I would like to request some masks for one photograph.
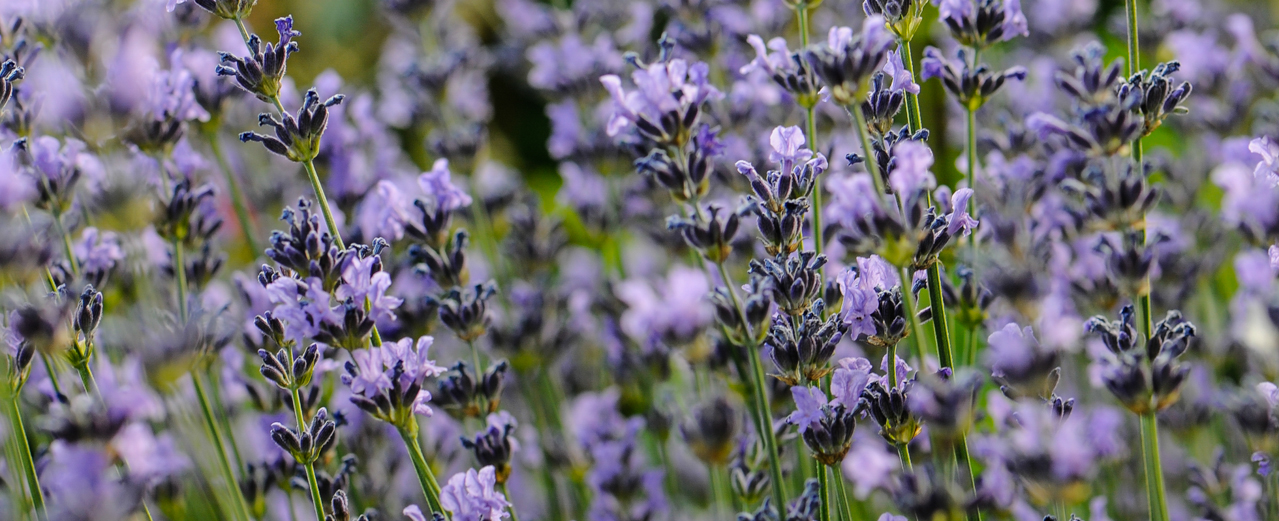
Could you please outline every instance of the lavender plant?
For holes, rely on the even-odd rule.
[[[49,1],[0,4],[0,408],[0,518],[44,520],[688,520],[792,521],[1041,519],[1278,520],[1279,339],[1279,112],[1273,95],[1279,64],[1268,6],[1234,0],[1128,0],[1122,3],[996,0],[824,0],[694,1],[389,0],[367,3],[225,0]]]

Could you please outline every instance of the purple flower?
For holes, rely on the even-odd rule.
[[[353,299],[359,304],[367,301],[369,316],[374,320],[396,320],[394,310],[402,304],[404,300],[384,294],[392,282],[390,275],[384,271],[372,273],[373,266],[380,263],[380,258],[375,255],[364,258],[354,258],[348,261],[342,272],[344,283],[336,289],[336,297],[341,300]]]
[[[352,393],[368,396],[374,396],[391,387],[392,383],[389,376],[384,372],[383,350],[379,348],[352,350],[351,357],[358,371],[356,376],[343,375],[342,380],[350,389]]]
[[[1278,408],[1279,408],[1279,387],[1270,382],[1262,382],[1256,385],[1256,390],[1259,392],[1269,405],[1272,410]]]
[[[441,489],[440,494],[441,506],[451,513],[453,521],[497,521],[508,517],[506,510],[510,505],[503,494],[496,490],[496,473],[493,466],[485,466],[478,472],[471,468],[465,473],[454,474]]]
[[[403,373],[400,378],[400,385],[407,388],[412,382],[421,382],[428,378],[432,378],[444,373],[446,369],[436,365],[433,360],[428,359],[428,352],[433,343],[433,336],[422,336],[415,341],[410,338],[403,338],[396,342],[388,343],[383,346],[383,359],[389,369],[394,369],[397,364],[403,364]]]
[[[904,359],[899,356],[895,357],[895,371],[898,381],[897,389],[903,389],[908,384],[909,380],[907,376],[912,369]],[[888,355],[886,354],[881,360],[880,370],[886,375],[888,374]],[[887,375],[879,380],[886,383]]]
[[[435,161],[431,170],[423,173],[418,178],[418,183],[424,193],[433,200],[437,208],[446,211],[453,211],[468,206],[472,203],[472,198],[461,189],[451,182],[447,159],[442,158]]]
[[[713,311],[707,296],[710,291],[710,286],[703,271],[683,266],[677,266],[671,270],[659,293],[647,281],[636,279],[621,282],[615,290],[619,299],[629,306],[622,315],[620,324],[623,331],[636,340],[644,344],[661,337],[673,337],[679,339],[689,339],[711,321]]]
[[[758,35],[752,34],[747,37],[747,43],[756,51],[756,57],[750,62],[740,68],[739,72],[744,75],[756,70],[760,70],[771,76],[775,75],[778,69],[790,69],[791,59],[791,53],[784,38],[778,37],[769,40],[766,48],[763,39]]]
[[[404,237],[405,227],[409,220],[409,204],[398,187],[390,181],[383,180],[378,182],[374,189],[368,192],[361,204],[358,218],[359,226],[367,237],[383,237],[390,241],[398,241]]]
[[[1004,13],[1003,34],[1000,40],[1007,41],[1017,36],[1029,36],[1028,21],[1021,8],[1021,4],[1020,0],[1003,0]]]
[[[187,69],[176,68],[168,71],[158,71],[153,78],[146,107],[148,113],[157,121],[173,120],[180,121],[207,121],[211,115],[196,101],[196,80]]]
[[[854,496],[861,500],[865,500],[874,490],[886,489],[894,483],[894,474],[900,467],[900,461],[897,455],[887,449],[888,445],[874,440],[863,439],[854,442],[851,450],[841,465],[842,474],[854,484]]]
[[[770,135],[769,142],[772,149],[769,154],[769,160],[780,165],[780,171],[784,173],[790,173],[795,165],[806,161],[813,156],[812,151],[804,147],[806,140],[800,128],[796,126],[785,127],[779,126],[773,129]]]
[[[576,102],[570,99],[561,102],[548,104],[546,108],[546,114],[551,124],[551,133],[547,143],[548,150],[552,158],[563,159],[573,154],[586,131],[583,127],[579,111]]]
[[[987,341],[988,349],[985,355],[991,366],[993,373],[997,376],[1007,373],[1020,373],[1033,361],[1035,353],[1040,350],[1040,346],[1034,335],[1032,327],[1021,328],[1015,323],[1008,323],[1000,330],[992,332],[989,336]]]
[[[131,423],[120,431],[112,441],[111,445],[127,465],[129,475],[149,481],[153,481],[176,475],[191,467],[191,462],[177,446],[171,434],[166,433],[156,436],[148,426],[142,423]]]
[[[16,155],[11,147],[0,150],[0,186],[4,186],[5,190],[0,190],[0,209],[8,212],[13,211],[31,202],[38,195],[35,180],[28,176],[24,175],[18,165]]]
[[[598,210],[607,207],[609,194],[607,182],[604,177],[573,162],[560,163],[559,172],[563,180],[560,192],[557,196],[557,201],[568,204],[579,210],[587,209]]]
[[[83,270],[89,273],[105,273],[111,270],[118,262],[124,260],[125,256],[116,233],[108,231],[100,232],[96,227],[87,227],[82,231],[80,240],[73,246],[73,251]]]
[[[287,336],[301,344],[318,333],[325,322],[337,324],[343,317],[331,307],[331,296],[324,290],[323,281],[313,276],[303,281],[287,277],[283,277],[266,286],[268,294],[275,307],[272,314],[285,323]]]
[[[946,61],[940,50],[934,47],[930,46],[925,49],[921,64],[922,71],[921,76],[921,81],[926,81],[933,78],[939,78],[943,77]]]
[[[614,112],[607,125],[607,134],[612,137],[642,118],[650,122],[657,122],[666,114],[697,106],[708,100],[722,99],[723,94],[708,82],[709,65],[699,62],[690,66],[683,59],[673,59],[668,62],[656,62],[633,72],[631,77],[637,89],[627,93],[622,87],[620,78],[613,74],[601,76],[600,80],[612,98],[614,105]]]
[[[797,409],[787,417],[787,422],[797,426],[801,433],[805,432],[812,425],[820,422],[823,417],[822,409],[828,404],[827,396],[817,387],[795,386],[790,389]]]
[[[865,387],[870,382],[872,367],[871,363],[865,358],[850,358],[841,359],[832,375],[830,386],[832,397],[831,404],[842,404],[850,411],[855,409]]]
[[[425,336],[416,339],[406,338],[377,347],[351,350],[352,363],[340,378],[343,384],[347,385],[352,393],[367,398],[374,398],[397,385],[402,389],[407,389],[415,384],[421,386],[429,378],[434,378],[446,372],[445,368],[437,366],[433,360],[428,359],[428,351],[433,342],[433,337]],[[421,388],[410,404],[406,404],[414,414],[430,416],[434,413],[429,406],[431,393]],[[398,380],[393,381],[399,370]]]
[[[827,219],[833,222],[846,223],[852,223],[871,215],[880,215],[885,213],[873,180],[869,174],[862,173],[840,177],[832,178],[827,184],[827,190],[832,194],[832,199],[826,209]]]
[[[974,192],[969,188],[962,188],[954,192],[951,198],[951,212],[948,217],[948,233],[953,236],[959,236],[966,235],[978,226],[979,222],[968,213],[968,202]]]
[[[896,285],[896,277],[892,270],[883,259],[877,256],[868,258],[858,257],[856,270],[849,268],[840,274],[838,283],[843,296],[841,315],[850,328],[846,334],[853,338],[858,338],[864,335],[873,335],[876,331],[871,315],[879,308],[878,291]]]
[[[894,79],[890,87],[891,90],[903,90],[912,94],[919,94],[920,90],[920,86],[914,82],[912,74],[910,70],[904,66],[901,49],[888,52],[884,67],[884,72]]]
[[[892,150],[895,161],[895,166],[889,176],[889,184],[893,191],[903,197],[907,197],[921,190],[933,190],[936,186],[935,176],[928,170],[933,164],[933,154],[930,148],[920,142],[912,140],[905,140],[894,146]]]
[[[1279,144],[1274,143],[1267,135],[1253,140],[1248,143],[1248,150],[1261,157],[1254,170],[1254,175],[1259,178],[1263,178],[1275,183],[1279,183]]]
[[[973,0],[933,0],[933,3],[937,4],[939,11],[939,17],[943,19],[949,19],[959,21],[965,20],[972,17],[976,10]]]

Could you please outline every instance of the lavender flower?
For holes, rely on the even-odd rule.
[[[496,490],[496,472],[492,466],[485,466],[478,472],[470,468],[464,473],[454,474],[441,489],[440,501],[443,508],[452,514],[452,519],[459,521],[497,521],[508,517],[506,510],[510,504],[503,493]]]
[[[607,135],[615,136],[625,129],[635,125],[643,133],[656,140],[670,139],[677,135],[679,129],[664,124],[672,114],[675,124],[686,124],[705,101],[722,99],[723,94],[708,82],[709,66],[704,63],[695,63],[690,66],[684,59],[673,59],[667,62],[659,62],[642,67],[632,73],[632,79],[637,90],[628,92],[623,89],[620,78],[613,74],[601,76],[600,80],[612,98],[614,105],[614,112],[607,125]]]
[[[449,163],[447,159],[437,159],[430,171],[422,173],[418,178],[418,185],[433,203],[438,211],[451,212],[469,206],[472,202],[472,198],[461,189],[454,185],[450,179]]]

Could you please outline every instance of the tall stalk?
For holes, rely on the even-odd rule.
[[[317,521],[324,521],[325,517],[325,512],[314,467],[314,462],[309,461],[304,463],[304,467],[317,519]],[[301,399],[299,391],[296,388],[291,390],[291,396],[299,433],[304,432],[307,428],[304,415],[301,404]]]
[[[812,230],[814,241],[814,251],[818,256],[823,252],[823,243],[821,213],[822,203],[822,184],[817,182],[812,191],[811,198]],[[801,47],[805,49],[809,46],[810,41],[809,32],[809,23],[810,7],[806,0],[796,6]],[[815,104],[804,107],[805,115],[806,133],[809,147],[814,153],[818,153],[816,127]]]
[[[253,222],[246,199],[235,171],[227,160],[216,129],[210,129],[204,133],[209,143],[214,158],[225,176],[228,187],[241,232],[255,257],[260,254],[253,230]]]
[[[926,269],[931,312],[939,361],[943,368],[954,369],[949,323],[944,301],[940,270],[941,263],[939,259]],[[971,490],[976,490],[972,462],[967,450],[966,433],[961,433],[953,456],[957,461],[961,459],[967,469],[968,484]],[[922,118],[920,114],[918,95],[907,91],[906,98],[909,127],[912,133],[919,131],[922,127]],[[910,41],[903,38],[900,42],[903,62],[910,72],[912,78],[916,77]],[[969,135],[970,149],[975,149],[975,127],[970,109],[969,114]],[[899,448],[904,464],[909,464],[909,453],[905,446]],[[974,514],[968,514],[969,521],[980,521],[982,517],[978,509]],[[974,152],[969,160],[970,189],[975,156]],[[931,193],[929,197],[931,204]]]
[[[786,504],[785,482],[783,477],[775,432],[773,431],[771,406],[766,393],[764,369],[755,337],[748,329],[749,342],[746,349],[751,372],[750,381],[756,419],[756,427],[764,443],[770,466],[770,475],[772,482],[773,499],[778,508],[784,509]],[[722,261],[716,264],[728,290],[733,306],[742,317],[746,316],[737,293],[737,288]]]
[[[410,419],[412,423],[410,428],[398,430],[409,454],[419,481],[420,486],[428,502],[428,506],[432,512],[444,513],[439,497],[441,489],[422,452],[416,438],[416,419]]]
[[[1162,473],[1158,440],[1158,426],[1154,411],[1141,415],[1141,435],[1147,498],[1152,521],[1168,521],[1168,513],[1164,480]],[[1128,71],[1130,77],[1140,71],[1140,58],[1137,5],[1135,0],[1126,0]],[[1140,325],[1145,338],[1149,339],[1153,331],[1153,314],[1150,291],[1138,297],[1138,304],[1140,316]],[[1133,165],[1139,175],[1144,175],[1142,142],[1139,136],[1131,146]],[[1145,229],[1145,216],[1143,215],[1141,234],[1145,243],[1148,239]],[[1149,275],[1143,286],[1149,287]]]
[[[1157,421],[1154,411],[1140,415],[1141,433],[1141,442],[1147,493],[1151,521],[1169,521],[1166,499],[1164,482],[1161,465],[1158,436]]]
[[[830,477],[829,479],[830,468],[823,463],[817,462],[817,475],[819,483],[819,495],[820,499],[819,516],[819,521],[831,521],[831,508]]]
[[[18,452],[23,470],[28,484],[31,501],[39,519],[48,520],[49,518],[41,486],[38,477],[21,413],[18,393],[16,389],[12,398],[12,411],[11,420],[18,447]]]

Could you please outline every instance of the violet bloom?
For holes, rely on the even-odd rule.
[[[858,358],[848,357],[840,360],[832,375],[830,386],[832,396],[831,405],[842,404],[850,411],[855,410],[865,387],[869,383],[872,376],[872,366],[870,361],[864,358]]]
[[[895,161],[895,167],[889,175],[889,184],[893,191],[903,197],[908,197],[920,190],[926,190],[930,191],[936,188],[936,181],[929,169],[933,164],[933,154],[930,148],[922,143],[914,140],[904,140],[892,148]]]
[[[352,398],[363,410],[368,403],[376,403],[379,397],[389,390],[397,389],[402,393],[415,385],[419,387],[418,393],[404,400],[403,405],[417,415],[430,416],[434,413],[428,405],[432,394],[421,387],[427,379],[436,377],[448,371],[428,358],[428,352],[434,337],[424,336],[415,340],[406,338],[376,347],[351,351],[352,362],[348,363],[347,370],[340,378],[358,398]]]
[[[760,70],[771,76],[776,75],[778,70],[783,70],[794,68],[791,53],[784,38],[776,37],[769,40],[766,48],[765,43],[759,35],[753,34],[747,36],[747,43],[756,51],[756,57],[750,62],[740,68],[739,73],[745,75],[756,70]]]
[[[392,241],[398,241],[404,237],[405,227],[409,220],[409,203],[397,186],[389,181],[383,180],[378,182],[374,189],[368,192],[361,204],[358,216],[358,222],[361,229],[367,237],[382,237]]]
[[[440,494],[441,506],[451,513],[453,521],[497,521],[508,517],[506,510],[510,505],[505,496],[496,489],[496,472],[493,466],[485,466],[478,472],[472,468],[463,473],[454,474],[441,489]]]
[[[859,338],[863,335],[874,335],[876,331],[872,315],[879,308],[878,292],[896,285],[896,277],[891,268],[883,259],[877,256],[857,258],[857,269],[849,268],[840,274],[838,282],[843,298],[840,312],[844,320],[850,327],[846,334],[853,338]]]
[[[828,399],[819,387],[795,386],[790,388],[797,409],[788,416],[787,422],[797,426],[801,433],[805,432],[812,425],[820,422],[824,415],[822,409],[828,405]]]
[[[903,60],[900,49],[889,51],[884,66],[883,71],[894,79],[889,90],[903,90],[912,94],[920,94],[920,86],[914,82],[912,72],[904,66]]]
[[[769,142],[772,149],[769,154],[769,160],[778,164],[782,173],[791,173],[796,165],[807,161],[813,156],[813,152],[805,147],[806,139],[801,129],[796,126],[785,127],[779,126],[774,128],[770,134]]]
[[[0,210],[11,212],[28,204],[34,200],[38,194],[35,180],[23,174],[12,148],[0,149],[0,186],[4,186],[5,190],[0,190]]]
[[[615,136],[626,128],[642,120],[648,125],[652,126],[666,115],[673,112],[682,114],[687,109],[699,106],[706,101],[722,99],[723,94],[708,82],[709,67],[706,63],[700,62],[690,65],[683,59],[673,59],[668,62],[656,62],[633,72],[631,77],[637,89],[628,93],[623,89],[620,78],[612,74],[601,76],[600,80],[612,98],[614,105],[614,112],[608,123],[606,131],[609,136]]]
[[[374,265],[381,263],[378,255],[368,257],[351,259],[343,268],[342,274],[344,283],[336,289],[336,297],[341,300],[352,299],[357,303],[367,302],[369,317],[375,321],[397,319],[394,311],[403,303],[402,299],[385,295],[392,281],[390,275],[384,271],[372,272]]]
[[[711,322],[713,311],[707,296],[710,291],[710,286],[703,271],[683,266],[678,266],[672,269],[658,292],[647,281],[634,279],[621,282],[616,288],[617,296],[629,306],[621,318],[621,329],[633,338],[643,343],[650,342],[660,337],[673,341],[689,340]]]
[[[870,216],[881,215],[886,213],[870,174],[862,173],[832,178],[827,184],[827,189],[833,197],[825,210],[827,219],[831,222],[846,224],[854,223]]]
[[[438,209],[445,211],[454,211],[472,204],[472,198],[460,188],[451,183],[447,159],[437,159],[430,171],[422,173],[418,178],[418,183],[424,193],[434,201]]]
[[[971,216],[968,212],[968,203],[974,192],[969,188],[961,188],[952,194],[950,203],[951,207],[951,211],[948,217],[948,226],[947,231],[953,237],[966,235],[978,226],[979,221]]]
[[[332,308],[330,294],[324,291],[323,281],[315,276],[302,281],[287,277],[282,277],[267,286],[268,295],[274,304],[273,315],[285,323],[287,336],[300,344],[320,333],[323,323],[339,324],[343,316]]]
[[[167,71],[158,71],[153,78],[146,107],[146,111],[157,121],[173,120],[180,121],[208,121],[210,115],[196,100],[196,81],[190,72],[183,68],[175,68]]]
[[[125,256],[117,234],[111,231],[101,232],[96,227],[87,227],[82,231],[80,240],[75,243],[73,251],[84,272],[98,274],[104,274],[116,266],[119,262],[124,260]]]
[[[564,162],[559,165],[559,173],[563,181],[560,191],[557,195],[557,201],[571,206],[581,213],[585,210],[589,211],[593,210],[597,211],[606,207],[608,203],[609,193],[608,184],[604,177],[592,170],[581,166],[573,162]]]

